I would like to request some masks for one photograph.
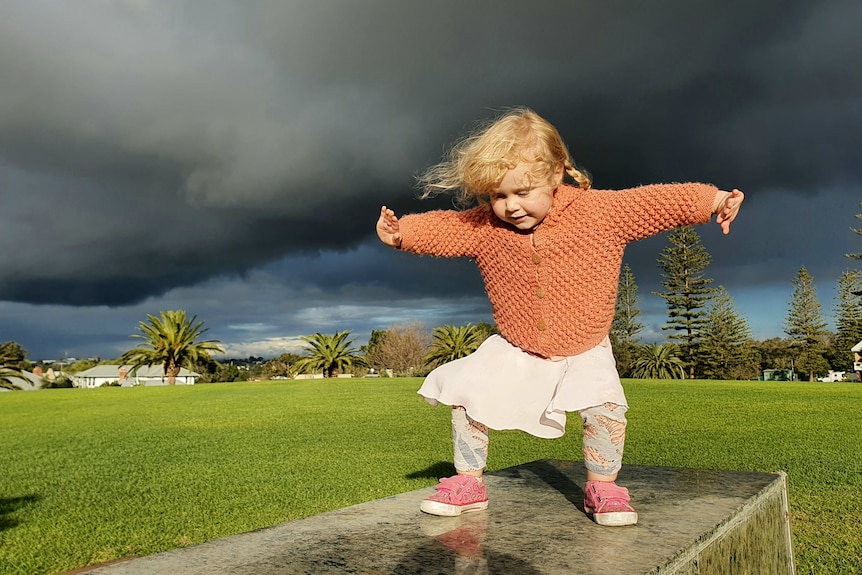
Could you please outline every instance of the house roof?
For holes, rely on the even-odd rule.
[[[99,365],[76,374],[75,377],[118,378],[121,368],[125,369],[128,376],[132,376],[132,368],[128,365]],[[137,377],[150,378],[159,378],[163,377],[163,367],[159,365],[143,366],[137,369],[135,374]],[[201,375],[181,367],[178,377],[198,377]]]
[[[852,352],[858,352],[862,351],[862,341],[861,341],[854,346],[851,349]]]

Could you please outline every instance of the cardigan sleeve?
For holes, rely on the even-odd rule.
[[[718,189],[712,185],[696,183],[658,184],[616,191],[597,191],[592,196],[597,204],[592,207],[608,220],[608,225],[627,242],[642,239],[680,226],[707,223],[713,214],[713,206]]]
[[[475,257],[491,227],[488,210],[480,207],[465,211],[440,210],[407,215],[398,220],[402,237],[401,249],[419,254],[428,254],[440,257]]]

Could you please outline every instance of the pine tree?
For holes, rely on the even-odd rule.
[[[668,311],[668,324],[661,329],[675,331],[667,338],[679,341],[689,378],[694,378],[697,364],[698,346],[706,320],[704,307],[709,300],[712,290],[708,286],[713,280],[704,277],[703,273],[711,261],[711,257],[701,243],[699,236],[693,226],[682,226],[671,231],[668,235],[669,246],[664,249],[658,260],[659,267],[664,271],[662,285],[666,291],[653,293],[666,300]]]
[[[797,358],[796,369],[809,374],[809,381],[814,381],[815,372],[823,370],[824,364],[828,367],[823,357],[824,347],[822,339],[825,334],[826,323],[822,317],[822,308],[816,294],[816,288],[813,278],[803,265],[792,283],[794,288],[789,305],[788,315],[785,321],[785,333],[793,340]]]
[[[846,257],[859,260],[862,260],[862,253],[858,253],[854,254],[845,254]],[[852,231],[858,235],[862,235],[862,229],[851,228]],[[862,220],[862,214],[856,214],[855,217],[857,219]],[[860,203],[860,208],[862,208],[862,203]]]
[[[713,297],[708,308],[708,322],[704,330],[701,351],[703,366],[703,375],[708,378],[717,379],[747,379],[757,375],[759,371],[759,355],[753,350],[751,331],[747,321],[737,313],[733,299],[723,286],[719,286],[714,292]]]
[[[838,281],[835,314],[837,331],[828,354],[833,369],[852,372],[854,363],[851,348],[862,340],[862,272],[858,271],[844,270]]]
[[[611,338],[619,374],[624,377],[629,376],[634,356],[634,349],[639,340],[636,336],[645,326],[637,320],[640,315],[638,289],[633,273],[629,265],[625,263],[619,278],[615,315],[611,329]]]

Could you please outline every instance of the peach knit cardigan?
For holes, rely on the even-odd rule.
[[[689,183],[652,185],[618,191],[582,189],[564,185],[556,190],[552,208],[543,221],[531,231],[521,231],[499,220],[485,205],[465,211],[434,211],[401,217],[402,250],[441,257],[469,257],[475,261],[483,277],[497,327],[504,338],[527,352],[544,357],[577,355],[599,345],[608,334],[614,317],[619,275],[624,249],[628,243],[683,225],[704,223],[710,220],[718,190],[712,185]]]

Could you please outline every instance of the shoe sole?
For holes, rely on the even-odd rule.
[[[461,506],[452,505],[424,499],[420,505],[420,511],[433,515],[440,516],[458,516],[466,512],[484,510],[488,508],[488,500]]]
[[[598,525],[607,526],[624,526],[637,524],[638,518],[637,512],[620,512],[596,513],[587,507],[586,512]]]

